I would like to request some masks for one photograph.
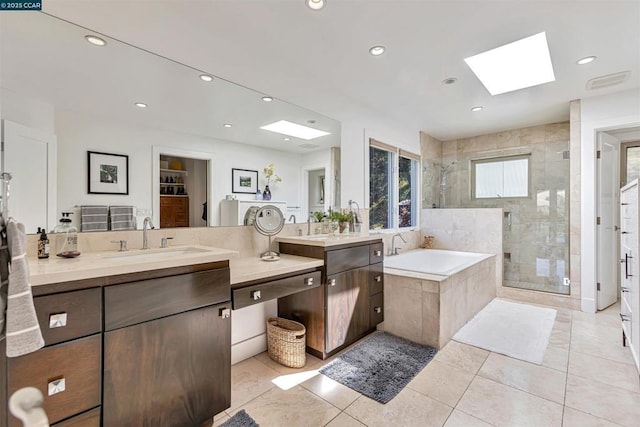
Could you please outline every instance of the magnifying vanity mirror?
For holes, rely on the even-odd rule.
[[[280,253],[271,250],[272,246],[272,237],[280,232],[284,226],[285,219],[282,211],[275,206],[271,205],[266,205],[259,209],[256,214],[254,225],[257,231],[262,234],[268,236],[268,250],[261,255],[261,259],[265,261],[276,261],[280,259]]]
[[[5,147],[2,157],[4,169],[13,174],[8,213],[25,224],[28,233],[35,233],[37,228],[53,229],[62,211],[74,212],[72,224],[81,230],[80,206],[134,206],[138,229],[147,215],[162,228],[182,226],[196,227],[243,224],[244,212],[237,212],[233,221],[223,223],[221,216],[222,206],[256,200],[256,190],[264,190],[267,180],[262,171],[272,163],[282,182],[270,184],[271,204],[283,207],[281,214],[291,222],[304,220],[308,211],[316,209],[309,188],[317,188],[311,171],[323,170],[326,177],[324,211],[339,203],[339,152],[341,129],[338,121],[217,77],[212,73],[173,61],[39,11],[0,13],[0,111],[4,129]],[[91,179],[100,180],[102,170],[91,166],[87,159],[88,152],[106,153],[105,159],[120,159],[119,170],[108,176],[117,178],[119,191],[92,191]],[[315,128],[328,134],[310,140],[262,129],[282,120]],[[87,43],[87,35],[97,35],[106,42],[102,47]],[[233,169],[247,171],[237,183],[232,173]]]

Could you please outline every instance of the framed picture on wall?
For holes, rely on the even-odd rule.
[[[88,193],[93,194],[115,194],[128,195],[129,172],[127,155],[113,154],[88,151]]]
[[[237,193],[256,194],[258,187],[258,171],[250,170],[238,169],[232,168],[232,192]]]

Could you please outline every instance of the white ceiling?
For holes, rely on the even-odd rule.
[[[189,65],[341,120],[371,112],[382,115],[411,129],[424,131],[443,140],[568,119],[568,101],[640,87],[640,1],[512,1],[328,0],[325,10],[316,13],[306,7],[303,0],[116,1],[112,0],[48,0],[43,3],[45,11]],[[463,58],[540,32],[546,31],[557,81],[540,86],[492,97],[464,63]],[[588,79],[621,71],[631,71],[630,79],[622,85],[588,92],[584,85]],[[388,51],[380,57],[369,56],[368,48],[378,44],[386,46]],[[590,54],[599,58],[591,64],[578,66],[575,61]],[[457,77],[457,84],[446,86],[440,82],[447,77]],[[473,113],[469,109],[477,104],[485,107],[481,112]]]

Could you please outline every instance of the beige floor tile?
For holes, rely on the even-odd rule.
[[[445,423],[444,427],[490,427],[491,425],[484,422],[461,411],[454,409],[454,410],[449,417]]]
[[[548,427],[561,425],[562,417],[562,406],[558,404],[502,384],[477,376],[463,396],[456,408],[464,412],[491,424],[498,426],[543,426]]]
[[[616,424],[610,422],[585,413],[571,408],[569,407],[565,407],[563,417],[563,427],[615,427],[620,425]]]
[[[226,414],[224,414],[224,415],[217,418],[214,418],[213,427],[217,427],[219,426],[231,418]]]
[[[637,369],[634,365],[601,358],[580,353],[575,351],[570,354],[569,363],[569,373],[575,375],[590,379],[638,393],[640,393],[640,386]]]
[[[365,425],[343,412],[326,425],[329,427],[361,427]]]
[[[229,414],[237,408],[255,398],[270,389],[274,387],[272,380],[280,375],[278,372],[266,366],[254,358],[249,358],[231,367],[231,381],[232,385],[231,402],[231,406],[227,411]]]
[[[551,346],[565,350],[569,350],[571,337],[571,332],[554,328],[551,333],[549,341],[549,346]]]
[[[270,357],[266,351],[255,356],[254,355],[255,359],[259,361],[267,366],[283,375],[295,373],[303,371],[313,370],[320,366],[323,361],[309,354],[306,354],[306,362],[304,368],[292,368],[282,365],[270,358]]]
[[[545,352],[544,357],[542,364],[544,366],[564,372],[567,372],[568,366],[569,352],[570,351],[551,346],[548,346]]]
[[[571,326],[572,324],[570,320],[557,319],[559,318],[557,316],[553,327],[554,330],[571,331]]]
[[[433,360],[406,386],[420,393],[453,407],[455,406],[475,376],[470,372]]]
[[[618,315],[614,316],[609,314],[609,312],[589,313],[579,311],[573,312],[572,324],[576,323],[589,324],[598,324],[605,325],[611,327],[620,327],[620,319]],[[616,312],[619,313],[619,305]]]
[[[526,362],[495,353],[492,353],[485,362],[478,374],[483,377],[555,402],[560,404],[564,404],[564,398],[566,379],[566,373],[542,366]]]
[[[451,412],[452,408],[437,401],[405,387],[395,398],[386,404],[382,404],[363,396],[357,400],[345,410],[346,413],[369,427],[388,426],[418,427],[437,426],[442,426]]]
[[[571,352],[575,351],[589,355],[617,361],[630,364],[634,364],[633,358],[629,349],[622,346],[621,335],[621,328],[608,328],[611,330],[606,334],[599,334],[595,335],[591,333],[574,329],[572,333],[571,344]]]
[[[622,425],[637,426],[640,419],[640,394],[631,392],[620,388],[614,387],[595,381],[569,374],[567,381],[567,388],[565,405],[572,408]]]
[[[317,374],[317,375],[306,381],[300,384],[305,388],[340,409],[343,410],[357,399],[360,395],[359,393],[345,386],[322,374]]]
[[[443,349],[439,351],[434,359],[439,362],[463,369],[472,373],[476,374],[490,353],[489,351],[454,341],[450,341]]]
[[[340,413],[339,409],[328,403],[302,387],[297,386],[289,390],[282,390],[276,387],[259,396],[242,407],[260,426],[288,426],[292,427],[303,426],[313,427],[322,426],[330,422]]]

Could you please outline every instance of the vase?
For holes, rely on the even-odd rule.
[[[269,185],[266,185],[265,189],[263,193],[263,200],[271,200],[271,192],[269,188]]]
[[[339,233],[342,234],[348,234],[349,232],[349,222],[347,221],[343,221],[339,222]]]

